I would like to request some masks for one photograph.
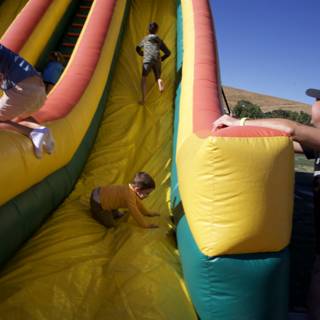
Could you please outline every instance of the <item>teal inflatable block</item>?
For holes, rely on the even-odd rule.
[[[177,169],[176,162],[176,154],[177,138],[178,134],[179,118],[179,111],[181,87],[180,83],[177,88],[176,94],[175,105],[174,125],[173,142],[172,158],[171,177],[171,207],[174,208],[181,202],[178,183]]]
[[[207,257],[200,252],[193,238],[185,216],[179,222],[177,229],[178,246],[181,258],[184,276],[193,302],[201,320],[212,320],[216,319],[233,320],[282,320],[287,319],[288,311],[289,263],[289,253],[287,249],[276,253],[247,254],[213,257]]]
[[[179,123],[180,98],[181,94],[181,73],[183,61],[183,37],[182,14],[181,1],[179,0],[177,3],[177,41],[176,46],[177,50],[176,67],[177,74],[176,77],[177,84],[176,85],[175,108],[174,117],[174,127],[173,138],[172,157],[171,180],[171,207],[174,212],[177,207],[181,204],[181,199],[179,191],[177,171],[176,160],[176,152]]]

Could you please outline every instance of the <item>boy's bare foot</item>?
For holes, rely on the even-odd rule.
[[[164,90],[164,83],[162,79],[158,79],[158,83],[159,91],[162,93]]]

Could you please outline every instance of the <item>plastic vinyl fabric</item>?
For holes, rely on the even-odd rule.
[[[19,134],[2,131],[0,135],[0,149],[3,150],[1,157],[3,164],[3,170],[0,171],[0,181],[9,181],[13,180],[6,188],[1,190],[0,197],[0,204],[5,203],[13,197],[29,188],[69,162],[80,144],[89,126],[104,89],[109,73],[115,51],[126,3],[125,0],[117,3],[108,32],[103,33],[103,39],[99,39],[103,45],[98,44],[98,51],[91,52],[91,55],[98,54],[99,58],[92,74],[85,90],[78,101],[74,103],[72,110],[63,118],[56,121],[52,121],[49,126],[52,132],[56,142],[55,152],[51,155],[44,154],[41,161],[35,157],[32,151],[32,143],[29,139]],[[76,81],[74,77],[70,83],[69,93],[73,92],[77,90]],[[82,69],[77,74],[81,81],[87,76],[86,69]],[[64,74],[68,74],[68,66],[60,79],[60,84],[64,79]],[[19,178],[18,183],[9,177]],[[101,30],[97,30],[96,34],[101,36]],[[63,91],[66,100],[70,97]],[[90,49],[85,53],[90,55]],[[101,10],[101,14],[105,13]]]
[[[175,81],[174,76],[175,48],[175,0],[158,1],[138,0],[133,1],[127,27],[114,76],[104,118],[94,147],[82,175],[73,191],[68,198],[37,233],[18,253],[1,273],[0,280],[0,319],[197,319],[184,285],[179,262],[178,253],[168,231],[169,182],[171,157],[172,106]],[[141,229],[131,218],[114,229],[106,229],[91,218],[89,211],[89,195],[94,186],[112,183],[128,183],[136,171],[148,171],[155,179],[157,187],[145,204],[148,208],[161,213],[161,218],[147,218],[153,222],[161,224],[159,229]],[[167,89],[160,95],[151,74],[148,80],[148,92],[145,107],[136,103],[140,97],[141,58],[135,53],[135,46],[145,34],[147,25],[154,19],[160,26],[159,33],[172,51],[172,56],[163,63],[163,78]]]
[[[29,0],[12,1],[14,0],[4,0],[0,5],[0,37],[3,35],[11,23],[23,8],[28,1]]]
[[[286,247],[290,240],[292,222],[293,186],[293,155],[292,140],[282,132],[269,129],[248,127],[227,128],[212,133],[212,123],[221,113],[219,94],[220,85],[214,33],[208,1],[204,0],[182,1],[183,27],[183,63],[176,156],[178,184],[183,206],[191,231],[200,250],[204,255],[211,256],[230,254],[266,252],[276,252]]]
[[[87,117],[88,129],[83,137],[78,134],[77,138],[82,138],[81,142],[68,163],[43,179],[37,184],[15,197],[0,208],[0,265],[2,265],[23,245],[42,224],[47,217],[57,208],[73,189],[76,182],[82,171],[95,139],[96,135],[105,107],[107,94],[109,90],[112,72],[106,73],[108,64],[103,68],[101,64],[98,68],[103,72],[103,76],[107,76],[107,81],[96,82],[103,90],[101,98],[98,94],[99,90],[98,85],[92,88],[96,97],[97,104],[94,104],[95,100],[91,98],[90,102],[95,111],[93,118]],[[110,30],[110,34],[116,36],[108,38],[107,42],[108,53],[102,56],[108,60],[108,54],[112,65],[112,70],[117,59],[120,45],[123,26],[127,16],[129,6],[124,1],[116,7],[115,11],[109,9],[111,4],[113,8],[114,2],[100,2],[95,6],[94,11],[102,14],[102,16],[93,16],[94,25],[89,24],[91,29],[96,33],[94,39],[89,32],[83,41],[88,45],[88,40],[91,44],[91,47],[99,47],[105,41],[106,23],[108,26],[111,18]],[[89,63],[88,59],[81,64],[87,72],[82,72],[78,70],[77,78],[82,77],[90,80],[93,70],[85,67]],[[113,51],[112,42],[114,38],[116,43],[115,54],[112,55]],[[70,88],[66,88],[62,94],[70,93]],[[91,60],[98,56],[91,53],[90,56]],[[45,164],[42,158],[38,166]],[[98,32],[97,24],[100,26],[100,32]],[[21,179],[19,179],[19,186],[21,187]],[[97,55],[101,52],[97,49]],[[86,104],[87,110],[90,105]],[[54,152],[58,159],[57,152]],[[69,85],[73,81],[69,80]],[[106,15],[109,19],[105,19]],[[53,103],[53,107],[57,106]]]
[[[178,247],[181,255],[183,271],[191,297],[201,320],[223,319],[232,320],[282,320],[287,319],[288,311],[289,263],[289,249],[274,253],[263,253],[232,255],[216,257],[207,257],[200,252],[191,233],[185,216],[178,222]]]
[[[19,52],[23,46],[45,14],[52,2],[52,0],[30,0],[24,7],[14,20],[1,38],[1,43],[9,48],[15,52]],[[48,16],[46,16],[46,20],[48,20]]]
[[[53,33],[56,27],[64,13],[70,4],[71,0],[55,0],[50,5],[37,25],[30,36],[31,41],[27,41],[24,46],[20,51],[19,54],[32,64],[35,64],[39,58],[47,43],[48,39]]]
[[[230,254],[267,252],[276,252],[286,247],[290,241],[292,221],[293,172],[293,155],[292,144],[287,137],[227,137],[210,137],[202,140],[194,135],[188,139],[177,155],[177,162],[180,170],[179,185],[186,215],[191,231],[200,250],[204,255],[211,256]]]

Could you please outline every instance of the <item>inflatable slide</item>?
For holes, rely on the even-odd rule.
[[[24,7],[28,0],[13,1],[7,0],[1,0],[0,3],[0,38],[8,28],[12,22]]]
[[[233,128],[211,133],[211,124],[221,113],[219,73],[210,7],[207,0],[80,0],[29,0],[3,35],[0,41],[41,69],[49,51],[66,46],[73,49],[64,53],[69,61],[66,69],[43,106],[34,116],[53,130],[57,148],[53,155],[46,155],[40,160],[34,157],[30,140],[12,132],[0,131],[1,182],[0,209],[0,319],[198,319],[283,319],[287,309],[288,256],[287,247],[291,231],[292,163],[293,156],[291,141],[280,132],[254,128]],[[145,170],[155,178],[157,189],[146,201],[147,207],[162,214],[149,220],[160,225],[159,230],[140,229],[132,219],[114,229],[106,229],[93,220],[89,211],[89,197],[93,187],[113,183],[128,183],[136,172]],[[140,97],[141,60],[134,48],[145,34],[150,20],[159,23],[159,33],[173,53],[162,65],[165,92],[160,95],[152,77],[148,77],[146,105],[137,104]],[[173,210],[179,249],[171,232],[170,204]],[[70,19],[74,15],[84,20],[81,24]],[[87,10],[84,18],[78,10]]]
[[[13,133],[1,132],[1,162],[7,165],[6,170],[2,171],[1,228],[1,261],[4,266],[0,278],[0,319],[131,319],[197,319],[183,281],[178,254],[172,237],[167,234],[169,219],[169,189],[173,100],[175,80],[175,71],[176,6],[175,1],[140,1],[95,1],[64,74],[36,118],[46,121],[54,133],[57,148],[55,153],[40,160],[35,159],[28,138]],[[161,218],[153,220],[161,224],[159,230],[145,230],[140,228],[131,220],[115,230],[107,230],[92,219],[89,214],[88,199],[91,189],[97,185],[129,182],[136,171],[143,169],[153,175],[158,187],[145,205],[161,213]],[[140,89],[141,59],[135,52],[135,46],[145,34],[147,26],[152,19],[160,24],[160,34],[172,50],[172,56],[162,67],[167,90],[160,96],[150,76],[147,104],[143,107],[138,104]],[[47,17],[39,21],[19,50],[25,57],[35,63],[44,48],[44,37],[50,38],[51,34],[45,35],[43,31],[49,29],[42,24],[59,22],[58,12],[62,15],[69,1],[52,1],[45,13]],[[80,170],[81,175],[74,186],[75,177]],[[95,140],[88,159],[86,154]],[[8,33],[4,39],[10,45]],[[99,126],[99,132],[95,139],[95,132]],[[81,88],[82,92],[73,92]],[[113,64],[112,77],[110,70]]]
[[[218,62],[215,39],[208,1],[181,1],[182,5],[178,15],[177,29],[181,29],[177,56],[182,56],[181,61],[177,60],[182,75],[177,88],[173,164],[171,201],[177,227],[178,246],[185,278],[192,300],[201,319],[256,320],[282,320],[288,318],[289,264],[288,245],[290,241],[292,221],[293,187],[293,153],[292,142],[283,132],[266,129],[245,126],[225,128],[212,133],[212,122],[222,114],[221,93]]]

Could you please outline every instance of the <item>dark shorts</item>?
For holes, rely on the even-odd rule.
[[[161,75],[161,62],[159,61],[155,62],[149,63],[143,63],[142,74],[143,76],[147,76],[150,72],[152,70],[154,74],[156,80],[160,79]]]
[[[103,225],[108,228],[111,228],[115,226],[121,220],[127,220],[125,219],[118,219],[121,218],[128,218],[124,214],[118,211],[117,209],[113,210],[105,210],[102,208],[100,203],[96,201],[97,197],[98,195],[99,197],[100,188],[97,188],[92,191],[90,199],[90,208],[92,216],[94,219]]]
[[[316,248],[316,252],[319,256],[320,254],[320,176],[315,176],[313,182],[314,202],[314,220],[315,228]]]

